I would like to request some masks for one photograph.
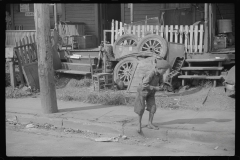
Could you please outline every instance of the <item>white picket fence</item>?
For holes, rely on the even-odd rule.
[[[202,53],[203,51],[203,45],[204,37],[203,39],[204,34],[203,25],[185,25],[174,25],[176,26],[171,25],[167,25],[159,27],[159,25],[146,25],[146,29],[145,30],[145,25],[140,25],[134,26],[128,25],[127,24],[128,28],[123,26],[126,25],[121,22],[116,21],[112,20],[111,30],[104,30],[104,42],[106,42],[106,33],[109,32],[111,33],[111,44],[113,45],[117,38],[125,34],[133,34],[140,38],[143,37],[145,32],[148,31],[155,34],[160,35],[164,38],[169,42],[185,44],[186,51],[190,53]]]

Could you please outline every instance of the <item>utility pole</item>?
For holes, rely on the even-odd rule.
[[[38,58],[38,65],[39,81],[40,85],[41,103],[43,111],[43,113],[54,113],[58,112],[57,102],[56,97],[56,93],[54,80],[53,59],[53,54],[51,42],[50,21],[49,8],[49,4],[44,3],[44,4],[43,4],[38,3],[34,4],[34,14],[36,33],[37,52]]]

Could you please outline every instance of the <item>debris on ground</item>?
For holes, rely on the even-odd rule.
[[[107,137],[99,137],[101,138],[96,138],[95,141],[98,142],[117,142],[118,140],[118,138],[116,137],[111,137],[113,138]]]
[[[218,149],[218,147],[217,145],[214,149],[214,150]]]
[[[224,147],[224,151],[227,151],[226,147],[225,149]]]
[[[28,124],[27,126],[26,124],[26,128],[32,128],[36,127],[32,124]]]
[[[122,137],[124,140],[127,139],[127,136],[123,135]]]

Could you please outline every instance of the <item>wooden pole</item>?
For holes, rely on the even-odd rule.
[[[204,34],[205,32],[204,37],[204,53],[207,53],[208,51],[208,44],[209,46],[208,42],[209,44],[208,39],[209,34],[208,25],[208,11],[209,7],[208,9],[208,3],[205,3],[204,6],[205,10],[204,14],[205,12],[205,17],[204,30]]]
[[[57,21],[57,4],[55,2],[54,7],[54,17],[55,25],[55,29],[58,30]]]
[[[39,81],[40,85],[41,103],[43,111],[43,113],[53,113],[58,112],[57,102],[56,97],[56,93],[54,80],[53,59],[53,53],[50,38],[51,35],[50,30],[50,21],[49,8],[48,4],[43,4],[37,3],[39,4],[34,4],[34,14],[36,33],[37,50],[38,60],[38,65]]]

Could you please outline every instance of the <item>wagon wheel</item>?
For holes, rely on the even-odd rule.
[[[116,48],[117,44],[119,46],[137,46],[138,38],[137,36],[130,34],[126,34],[124,35],[119,37],[115,42],[113,46],[113,52],[116,56],[117,52]]]
[[[153,34],[149,35],[148,35],[143,38],[142,39],[138,44],[138,48],[137,46],[139,52],[144,51],[146,51],[151,52],[156,54],[156,56],[159,56],[163,58],[166,56],[167,50],[167,43],[165,39],[164,39],[160,36]]]
[[[117,79],[121,79],[119,80],[123,81],[124,85],[125,86],[127,87],[132,77],[131,77],[133,73],[134,66],[136,66],[138,60],[137,59],[132,57],[127,57],[129,58],[126,58],[122,60],[115,66],[114,71],[114,81],[116,82]]]

